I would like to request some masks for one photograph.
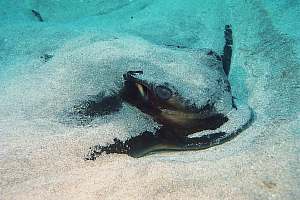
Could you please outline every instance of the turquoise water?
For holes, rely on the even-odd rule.
[[[152,199],[284,199],[298,199],[300,183],[299,154],[299,127],[300,23],[300,1],[273,0],[221,1],[195,0],[186,1],[178,0],[108,0],[80,1],[70,0],[50,1],[28,0],[22,2],[15,0],[0,0],[0,159],[1,181],[0,199],[52,199],[58,197],[62,199],[120,199]],[[126,107],[117,114],[94,120],[90,126],[84,127],[72,126],[61,123],[65,111],[79,99],[91,94],[95,94],[104,87],[115,87],[110,75],[116,76],[123,71],[105,70],[97,65],[103,58],[115,59],[105,54],[105,49],[112,49],[130,59],[139,53],[136,49],[146,50],[154,45],[153,55],[168,45],[182,46],[192,49],[210,48],[221,54],[224,42],[223,31],[225,23],[233,26],[234,41],[233,58],[229,77],[234,95],[238,101],[251,106],[255,113],[255,121],[253,125],[234,140],[211,150],[158,155],[154,155],[139,161],[123,156],[105,156],[92,164],[85,162],[81,159],[90,145],[109,142],[115,137],[125,139],[143,130],[153,128],[153,122],[133,109]],[[117,39],[126,41],[118,50],[118,44],[111,45],[110,41]],[[31,10],[39,11],[43,21],[33,14]],[[177,64],[181,62],[179,55],[172,55]],[[45,54],[54,56],[45,63]]]

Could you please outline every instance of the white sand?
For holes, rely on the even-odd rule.
[[[114,1],[110,3],[99,1],[84,4],[80,1],[47,1],[29,0],[24,2],[3,0],[0,5],[0,200],[16,199],[296,199],[300,199],[300,171],[299,100],[299,74],[300,24],[295,19],[299,18],[300,8],[296,1],[288,3],[284,1],[248,1],[241,4],[235,4],[230,1],[223,1],[219,4],[208,1],[193,1],[189,4],[181,1],[160,1],[152,0]],[[252,107],[257,115],[253,125],[233,140],[222,145],[201,151],[156,154],[137,159],[122,155],[103,155],[95,161],[84,161],[83,156],[91,145],[109,142],[115,137],[122,139],[138,133],[142,130],[153,128],[153,122],[135,109],[125,106],[119,113],[94,120],[93,125],[83,127],[62,123],[62,111],[84,95],[96,93],[103,82],[109,85],[109,77],[95,65],[104,54],[98,56],[88,52],[95,49],[99,41],[128,37],[136,41],[135,45],[140,43],[138,36],[156,44],[177,44],[195,48],[206,47],[222,50],[223,40],[223,25],[230,22],[234,28],[234,56],[230,78],[235,96]],[[38,22],[30,13],[30,9],[38,9],[46,20],[42,23]],[[39,57],[45,53],[54,55],[53,59],[45,64]],[[80,57],[80,48],[88,55]]]

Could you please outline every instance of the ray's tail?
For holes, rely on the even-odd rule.
[[[225,28],[224,33],[225,43],[223,51],[222,59],[223,67],[224,71],[227,76],[229,75],[231,62],[232,54],[233,39],[232,34],[232,29],[231,25],[226,25]]]

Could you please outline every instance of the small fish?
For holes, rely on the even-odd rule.
[[[41,22],[43,22],[44,21],[39,12],[35,10],[31,10],[33,15],[36,17],[37,17],[37,19]]]

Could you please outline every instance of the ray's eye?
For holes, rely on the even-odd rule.
[[[172,94],[172,91],[168,88],[165,86],[157,86],[155,89],[156,96],[160,98],[160,99],[165,101],[171,98]]]

